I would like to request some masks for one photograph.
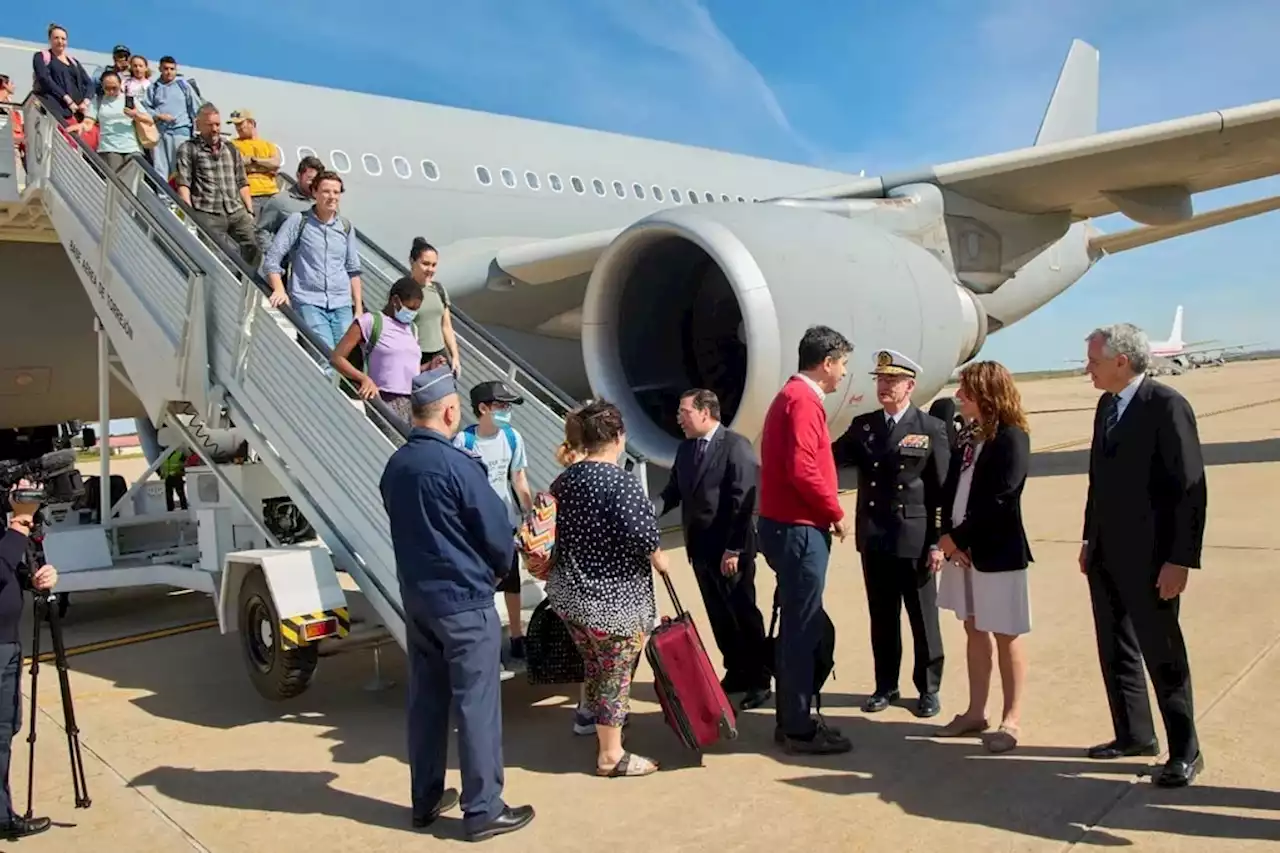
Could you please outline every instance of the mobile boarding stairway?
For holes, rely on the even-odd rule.
[[[407,431],[380,400],[365,408],[327,366],[329,351],[300,321],[290,306],[272,310],[265,299],[270,287],[237,256],[223,250],[195,226],[188,207],[140,156],[119,173],[109,172],[96,154],[65,133],[36,96],[23,105],[27,137],[26,178],[9,218],[57,234],[94,308],[99,346],[99,412],[106,413],[111,377],[136,393],[153,424],[172,437],[147,472],[152,473],[172,447],[185,445],[199,454],[205,466],[187,470],[189,506],[177,539],[130,546],[130,529],[149,525],[147,513],[125,521],[148,487],[155,500],[159,483],[144,476],[123,495],[111,495],[104,447],[97,524],[73,523],[75,513],[57,513],[46,530],[46,554],[60,569],[60,589],[73,590],[162,584],[212,593],[222,633],[239,629],[250,675],[263,695],[282,699],[305,691],[315,668],[320,643],[350,644],[359,634],[384,628],[404,648],[405,627],[388,525],[377,483],[387,460]],[[524,396],[519,425],[527,441],[531,486],[544,489],[559,471],[552,451],[563,438],[563,416],[575,402],[543,379],[511,351],[455,309],[454,324],[463,361],[463,385],[502,378]],[[391,283],[407,271],[358,230],[366,310],[381,310]],[[284,543],[264,515],[264,504],[289,499],[306,518],[321,544]],[[249,459],[228,465],[216,445],[228,430],[253,451]],[[542,599],[541,585],[526,581],[525,608]],[[349,575],[360,594],[345,589],[336,567]],[[636,474],[644,481],[643,461],[630,459]]]

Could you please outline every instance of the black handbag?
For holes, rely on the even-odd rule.
[[[525,644],[528,682],[532,685],[555,684],[581,684],[585,679],[583,660],[568,630],[560,616],[551,608],[549,599],[544,599],[534,610],[525,631]]]

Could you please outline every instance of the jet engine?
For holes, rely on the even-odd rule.
[[[671,466],[681,434],[676,419],[679,396],[691,387],[712,389],[720,398],[722,422],[756,442],[773,396],[797,367],[798,344],[807,327],[822,323],[844,334],[854,345],[845,382],[825,400],[831,436],[843,434],[853,416],[877,406],[872,371],[875,351],[885,347],[901,351],[922,365],[915,396],[917,404],[929,400],[947,383],[955,367],[976,355],[986,337],[986,315],[976,297],[959,285],[941,261],[921,246],[885,230],[825,212],[759,204],[671,209],[652,214],[619,234],[595,265],[584,298],[582,336],[585,364],[594,393],[622,409],[631,446],[659,465]]]

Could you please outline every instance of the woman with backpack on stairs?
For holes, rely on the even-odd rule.
[[[359,397],[365,400],[378,396],[408,425],[411,421],[410,393],[413,379],[420,371],[420,353],[415,319],[423,301],[424,289],[410,277],[402,277],[391,286],[385,306],[377,313],[366,313],[355,319],[334,348],[330,361],[334,368],[356,386]],[[364,372],[357,368],[350,359],[358,347]]]

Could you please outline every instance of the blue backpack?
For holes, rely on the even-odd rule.
[[[498,424],[507,440],[511,453],[508,465],[507,477],[509,488],[512,492],[512,497],[515,499],[514,486],[511,480],[511,464],[514,460],[518,441],[516,433],[509,424]],[[468,451],[474,453],[478,425],[473,424],[463,430],[464,447]]]
[[[500,424],[499,426],[506,437],[512,455],[511,459],[514,460],[514,456],[516,452],[518,439],[514,430],[509,424]],[[473,424],[464,429],[464,446],[469,451],[474,451],[476,437],[478,425]]]

